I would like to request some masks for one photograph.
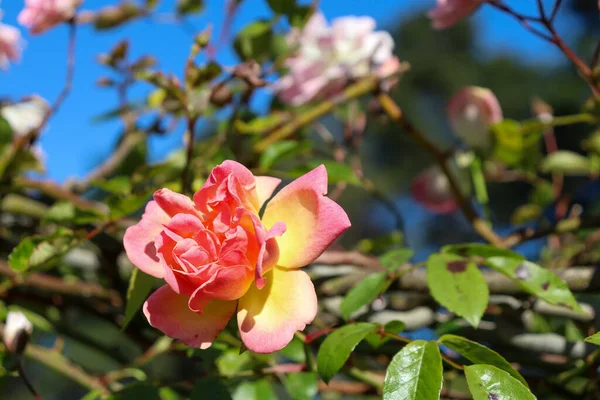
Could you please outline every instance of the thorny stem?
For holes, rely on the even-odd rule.
[[[436,146],[412,125],[406,118],[403,112],[389,95],[381,92],[378,97],[379,103],[386,114],[401,127],[422,147],[434,156],[437,162],[447,178],[454,196],[459,204],[461,210],[471,224],[474,230],[483,238],[490,243],[499,247],[503,247],[503,241],[477,214],[469,200],[464,196],[456,179],[452,172],[449,168],[447,162],[447,154]]]

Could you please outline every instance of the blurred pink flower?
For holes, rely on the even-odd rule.
[[[21,54],[21,45],[22,41],[20,32],[17,28],[0,23],[0,68],[6,70],[8,67],[10,61],[19,61]]]
[[[75,14],[76,9],[82,0],[25,0],[25,7],[18,16],[19,23],[29,28],[32,34],[40,34],[55,26],[72,18]]]
[[[420,172],[413,181],[411,185],[411,193],[414,199],[430,211],[437,214],[446,214],[451,213],[457,210],[459,206],[452,192],[449,181],[441,169],[438,165],[434,165]]]
[[[431,19],[434,29],[444,29],[450,27],[471,14],[483,3],[482,0],[437,0],[437,7],[429,12],[427,16]]]
[[[375,31],[375,21],[369,17],[358,17],[352,16],[335,19],[330,27],[321,13],[315,13],[301,31],[293,30],[288,36],[289,43],[298,49],[296,55],[285,61],[290,71],[277,82],[276,87],[281,100],[292,105],[301,105],[316,99],[330,97],[340,92],[350,80],[361,78],[375,73],[383,78],[395,73],[399,69],[400,63],[393,53],[394,42],[390,34],[384,31]]]
[[[493,137],[490,130],[491,126],[503,120],[503,113],[499,101],[491,90],[479,87],[470,86],[462,89],[453,96],[448,105],[447,112],[451,125],[455,134],[464,141],[467,145],[476,150],[483,151],[489,150],[493,144]]]

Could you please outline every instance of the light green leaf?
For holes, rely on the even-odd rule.
[[[326,167],[327,170],[329,183],[347,182],[351,184],[360,185],[360,180],[356,176],[352,168],[347,164],[331,160],[317,160],[309,162],[309,168],[313,169],[317,167],[322,164]]]
[[[589,161],[586,157],[572,151],[560,150],[547,155],[540,165],[540,170],[545,173],[559,173],[567,175],[587,175],[590,171]]]
[[[487,263],[490,267],[511,279],[524,290],[551,304],[556,305],[564,306],[578,312],[583,312],[567,285],[563,280],[552,272],[539,266],[532,262],[503,257],[491,257],[487,259]]]
[[[14,248],[8,258],[9,267],[18,272],[23,272],[32,268],[42,267],[55,261],[79,242],[71,230],[63,228],[59,228],[53,233],[48,235],[27,237],[22,240],[17,247]]]
[[[597,333],[586,338],[585,337],[585,341],[586,341],[593,344],[598,345],[600,346],[600,332]]]
[[[453,254],[432,254],[427,263],[427,280],[431,294],[437,302],[451,311],[464,318],[473,326],[477,327],[487,306],[489,298],[489,290],[484,277],[475,264]]]
[[[318,392],[318,375],[313,372],[302,372],[300,373],[295,373],[287,374],[284,381],[284,384],[290,397],[294,400],[313,400]]]
[[[270,169],[277,161],[286,155],[292,153],[300,147],[300,142],[293,140],[288,141],[281,141],[274,143],[265,149],[260,156],[259,165],[260,168],[266,170]]]
[[[394,356],[387,369],[383,389],[383,400],[439,400],[443,382],[443,371],[442,360],[437,343],[418,340],[410,343]]]
[[[274,391],[271,382],[265,378],[259,380],[251,382],[247,381],[239,385],[232,396],[233,400],[277,400],[277,396]]]
[[[402,248],[389,251],[379,257],[379,261],[382,265],[386,269],[391,272],[395,272],[401,266],[406,263],[414,256],[414,252],[410,249],[406,248]]]
[[[524,378],[513,368],[511,364],[507,361],[499,354],[493,350],[476,342],[470,340],[463,337],[449,334],[446,334],[439,338],[439,342],[460,354],[470,361],[476,364],[487,364],[492,365],[505,371],[520,381],[523,385],[528,386]]]
[[[326,383],[341,369],[354,349],[367,335],[375,330],[378,325],[370,323],[357,323],[344,326],[331,333],[324,341],[319,349],[317,356],[317,364],[319,374]]]
[[[465,373],[468,385],[474,400],[535,400],[536,398],[527,387],[522,384],[508,373],[491,365],[479,364],[465,367]]]
[[[340,308],[342,315],[346,320],[350,317],[353,312],[370,303],[385,289],[388,284],[388,275],[385,273],[376,273],[368,276],[352,288],[343,299]]]
[[[127,302],[125,310],[125,315],[122,329],[125,329],[137,312],[147,298],[154,285],[156,282],[156,278],[147,274],[135,267],[132,272],[127,293]]]
[[[80,225],[93,223],[97,222],[106,221],[108,216],[96,210],[92,209],[84,210],[77,207],[72,202],[58,202],[48,209],[42,220],[43,223],[70,224]]]

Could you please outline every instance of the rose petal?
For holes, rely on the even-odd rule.
[[[161,331],[168,336],[180,340],[188,346],[204,349],[208,348],[224,328],[235,311],[236,302],[214,301],[206,305],[201,315],[188,309],[187,297],[176,294],[167,284],[153,293],[144,304],[143,311],[150,325]]]
[[[273,227],[278,221],[286,222],[287,230],[277,241],[279,248],[279,258],[278,265],[290,268],[300,267],[308,264],[315,260],[340,234],[350,226],[350,222],[344,210],[332,200],[323,196],[327,191],[327,173],[323,164],[284,187],[267,205],[262,220],[267,229]]]
[[[292,270],[276,267],[266,274],[267,283],[261,290],[252,285],[247,292],[239,301],[237,318],[242,340],[248,349],[257,353],[269,353],[277,351],[286,346],[292,339],[295,332],[303,330],[307,324],[311,323],[317,314],[317,299],[314,287],[308,275],[300,270]]]
[[[256,190],[258,198],[259,206],[259,210],[263,207],[264,203],[271,197],[273,193],[281,182],[281,179],[265,176],[256,176]]]
[[[197,215],[197,212],[192,201],[189,197],[179,193],[174,192],[166,188],[164,188],[156,191],[153,196],[157,204],[171,217],[181,213]]]
[[[137,224],[130,227],[126,230],[123,241],[126,253],[129,259],[134,265],[147,274],[160,278],[164,277],[164,269],[157,256],[154,242],[156,237],[164,230],[164,224],[169,223],[169,217],[154,201],[150,201],[147,205],[141,220]]]

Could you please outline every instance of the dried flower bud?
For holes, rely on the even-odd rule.
[[[33,326],[23,313],[12,311],[8,313],[4,330],[4,335],[3,340],[8,351],[18,356],[22,354],[28,342],[33,330]]]

